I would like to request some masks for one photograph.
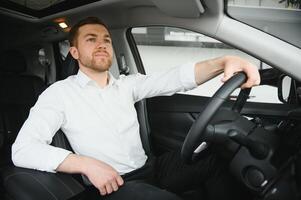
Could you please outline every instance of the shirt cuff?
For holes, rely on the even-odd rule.
[[[190,63],[185,64],[180,67],[180,80],[185,90],[190,90],[198,86],[197,85],[195,78],[195,63],[190,62]]]
[[[56,148],[52,153],[51,158],[48,159],[48,161],[49,161],[47,166],[49,167],[46,171],[54,173],[56,173],[56,170],[61,163],[65,160],[68,155],[72,153],[73,152],[60,148]]]

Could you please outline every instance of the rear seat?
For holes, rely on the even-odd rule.
[[[11,162],[11,155],[10,148],[16,137],[21,127],[28,116],[30,108],[34,105],[40,93],[45,89],[45,85],[44,81],[40,78],[36,76],[26,74],[26,66],[27,68],[25,57],[19,52],[14,50],[10,50],[0,54],[0,123],[0,140],[3,139],[3,143],[1,151],[0,167]]]

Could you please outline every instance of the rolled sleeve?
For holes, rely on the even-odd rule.
[[[49,172],[51,172],[55,173],[57,171],[55,171],[61,163],[65,160],[68,155],[72,153],[73,152],[60,148],[56,148],[56,149],[52,151],[49,159],[47,164],[44,169]]]
[[[198,86],[197,85],[195,78],[195,63],[191,63],[193,62],[185,64],[180,67],[180,80],[184,89],[187,91],[188,90],[190,90]]]
[[[61,148],[55,147],[45,144],[38,142],[33,142],[29,144],[23,144],[18,142],[13,144],[12,149],[12,153],[13,157],[12,158],[14,165],[20,167],[33,169],[37,170],[50,172],[54,173],[57,171],[55,171],[58,167],[65,159],[68,155],[72,153],[72,152]]]

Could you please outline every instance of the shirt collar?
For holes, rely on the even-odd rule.
[[[89,77],[83,72],[79,69],[77,74],[76,77],[77,80],[81,87],[84,87],[90,84],[95,85],[97,85],[97,83]],[[107,86],[104,87],[106,87],[110,86],[114,84],[116,80],[110,72],[108,72],[108,74],[109,82]]]

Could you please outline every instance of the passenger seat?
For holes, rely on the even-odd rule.
[[[25,57],[18,51],[14,50],[10,50],[0,54],[0,130],[0,140],[3,139],[3,144],[1,150],[0,168],[7,164],[11,163],[11,151],[10,153],[11,146],[15,139],[21,127],[28,116],[30,108],[34,105],[37,99],[40,94],[46,87],[44,81],[40,78],[36,76],[26,74],[26,69],[27,67]]]

